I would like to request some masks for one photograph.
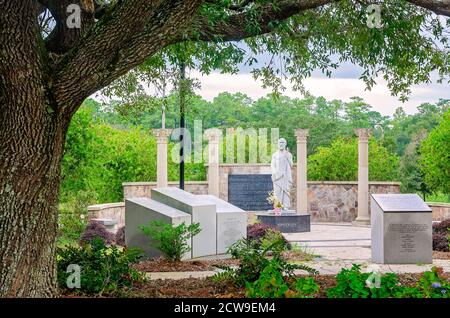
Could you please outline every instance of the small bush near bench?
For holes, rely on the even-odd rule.
[[[142,253],[139,249],[124,249],[114,245],[108,246],[98,237],[84,243],[80,246],[75,246],[71,245],[57,250],[57,273],[58,283],[61,290],[93,295],[104,295],[102,294],[114,295],[119,292],[121,288],[132,285],[134,282],[143,281],[143,275],[130,266],[141,257]],[[74,265],[78,266],[80,270],[80,283],[79,288],[69,288],[68,281],[75,282],[74,272],[70,270]]]

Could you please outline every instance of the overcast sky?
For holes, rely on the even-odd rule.
[[[430,84],[415,85],[411,89],[412,92],[408,101],[403,104],[398,98],[391,95],[386,83],[383,79],[377,79],[377,85],[370,91],[366,91],[364,82],[358,78],[362,72],[360,67],[348,63],[342,65],[334,72],[332,77],[328,78],[322,75],[320,71],[313,73],[311,77],[305,80],[305,87],[313,96],[322,96],[329,100],[336,99],[347,101],[353,96],[360,96],[377,111],[384,115],[392,115],[394,111],[397,107],[402,106],[407,114],[411,114],[415,113],[419,104],[426,102],[437,102],[439,98],[450,99],[450,85],[446,83],[442,84],[437,84],[435,80]],[[264,96],[268,93],[270,93],[270,89],[262,89],[261,83],[254,80],[248,69],[242,67],[240,73],[235,75],[213,73],[207,76],[192,71],[191,76],[197,78],[201,84],[201,88],[196,92],[208,101],[210,101],[221,92],[227,91],[231,93],[238,92],[244,93],[254,99]],[[300,93],[293,90],[289,82],[283,83],[287,88],[284,94],[291,97],[303,97]]]

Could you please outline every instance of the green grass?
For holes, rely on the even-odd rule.
[[[449,203],[450,203],[450,194],[446,194],[438,193],[436,194],[434,194],[426,196],[426,201],[429,202]]]

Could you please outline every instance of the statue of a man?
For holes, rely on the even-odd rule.
[[[277,198],[283,205],[283,210],[288,210],[291,204],[290,191],[293,183],[291,170],[293,165],[292,154],[286,149],[287,143],[283,137],[278,140],[278,151],[272,155],[271,164],[271,168],[272,178],[274,193]]]

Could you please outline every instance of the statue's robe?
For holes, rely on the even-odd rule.
[[[272,179],[274,191],[274,193],[277,198],[282,204],[285,210],[289,209],[291,205],[291,201],[290,190],[293,183],[291,170],[293,165],[292,156],[290,152],[284,150],[284,151],[279,150],[272,155],[271,166]]]

